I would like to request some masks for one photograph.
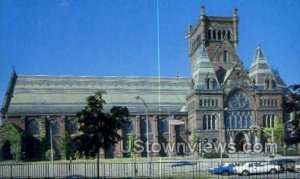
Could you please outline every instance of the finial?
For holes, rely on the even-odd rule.
[[[201,16],[205,16],[205,6],[201,6],[201,12],[200,10]]]
[[[189,25],[188,32],[189,33],[193,32],[192,31],[192,25]]]
[[[12,70],[13,74],[16,74],[15,66],[13,64],[12,68],[13,72]]]
[[[236,17],[237,17],[237,13],[238,9],[235,7],[233,10],[233,16]]]

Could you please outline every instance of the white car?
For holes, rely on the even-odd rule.
[[[270,173],[273,174],[277,173],[277,172],[281,171],[280,166],[276,165],[267,164],[263,164],[258,162],[248,162],[234,168],[235,173],[240,175],[244,175],[246,176],[250,174]]]
[[[296,163],[294,169],[294,171],[299,173],[300,171],[300,163]]]

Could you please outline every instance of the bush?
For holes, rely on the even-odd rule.
[[[48,160],[51,160],[51,149],[50,149],[48,150],[47,150],[45,154],[45,158]],[[59,156],[58,156],[56,151],[54,149],[53,152],[53,156],[54,160],[60,159],[59,158]]]
[[[220,158],[221,154],[220,156],[220,153],[205,153],[203,156],[203,158]],[[222,158],[229,158],[229,156],[225,153],[223,153],[222,156]]]

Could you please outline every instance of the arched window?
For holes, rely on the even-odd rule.
[[[218,40],[221,40],[221,30],[218,30]]]
[[[264,114],[263,117],[263,127],[268,128],[273,128],[275,126],[276,116],[273,114]]]
[[[209,28],[208,33],[208,39],[211,40],[211,30]]]
[[[72,119],[67,119],[65,124],[66,130],[70,133],[75,133],[78,129],[78,125],[76,120]]]
[[[203,120],[203,129],[206,130],[207,128],[207,119],[206,115],[204,115]]]
[[[203,117],[203,129],[206,130],[215,130],[217,128],[216,119],[215,115],[211,114],[205,114]]]
[[[215,89],[217,88],[218,84],[216,79],[212,79],[212,88]]]
[[[27,122],[26,130],[28,134],[34,135],[38,135],[40,133],[39,126],[39,122],[35,119],[33,119]]]
[[[130,121],[127,121],[124,125],[124,131],[125,135],[127,135],[133,132],[134,130],[134,123],[131,119]]]
[[[161,134],[167,134],[168,132],[169,124],[168,126],[168,121],[165,119],[161,120],[160,121],[160,130]]]
[[[237,90],[229,95],[226,101],[225,105],[227,109],[225,113],[225,128],[232,129],[236,129],[249,128],[251,125],[251,107],[250,102],[247,96],[243,91],[239,90]]]
[[[268,89],[270,88],[269,79],[266,79],[265,82],[265,88]]]
[[[278,86],[277,85],[275,80],[272,80],[272,89],[274,89]]]
[[[56,120],[52,121],[51,120],[52,131],[52,135],[54,135],[55,136],[60,134],[60,129],[59,122]]]
[[[143,119],[140,121],[141,125],[141,133],[145,135],[146,135],[146,131],[147,127],[146,129],[147,122],[146,124],[146,119]],[[152,128],[150,118],[148,121],[148,132],[151,133],[152,133]]]
[[[230,31],[227,31],[227,38],[229,41],[231,36],[230,35]]]
[[[226,33],[226,32],[227,31],[223,30],[222,38],[225,39]]]
[[[208,77],[206,80],[206,89],[210,89],[210,79]]]
[[[213,30],[213,40],[216,40],[216,30]]]
[[[223,52],[223,62],[226,63],[228,62],[228,52],[229,51],[225,50]]]

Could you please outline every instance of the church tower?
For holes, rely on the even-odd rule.
[[[244,143],[254,142],[258,137],[253,135],[249,129],[253,126],[274,127],[276,122],[281,122],[283,117],[281,105],[282,101],[282,92],[281,88],[284,88],[279,75],[273,73],[268,64],[260,46],[257,47],[250,72],[247,72],[244,68],[242,60],[237,56],[238,38],[238,25],[239,19],[237,15],[237,9],[234,7],[232,17],[207,16],[205,12],[205,8],[201,7],[200,17],[198,21],[194,26],[190,26],[187,35],[191,68],[190,91],[187,97],[188,127],[190,132],[194,131],[203,141],[216,142],[232,142],[236,143],[237,151],[242,151]]]
[[[235,54],[237,49],[238,43],[238,24],[239,20],[237,14],[237,10],[235,7],[233,10],[233,17],[208,16],[206,15],[204,6],[201,6],[200,17],[198,21],[194,27],[192,26],[189,27],[188,35],[187,35],[189,47],[189,54],[192,74],[194,73],[196,66],[196,62],[201,49],[201,44],[206,48],[207,54],[213,64],[214,69],[216,72],[220,83],[222,83],[224,75],[228,69],[230,69],[233,65],[233,63],[238,61]]]

